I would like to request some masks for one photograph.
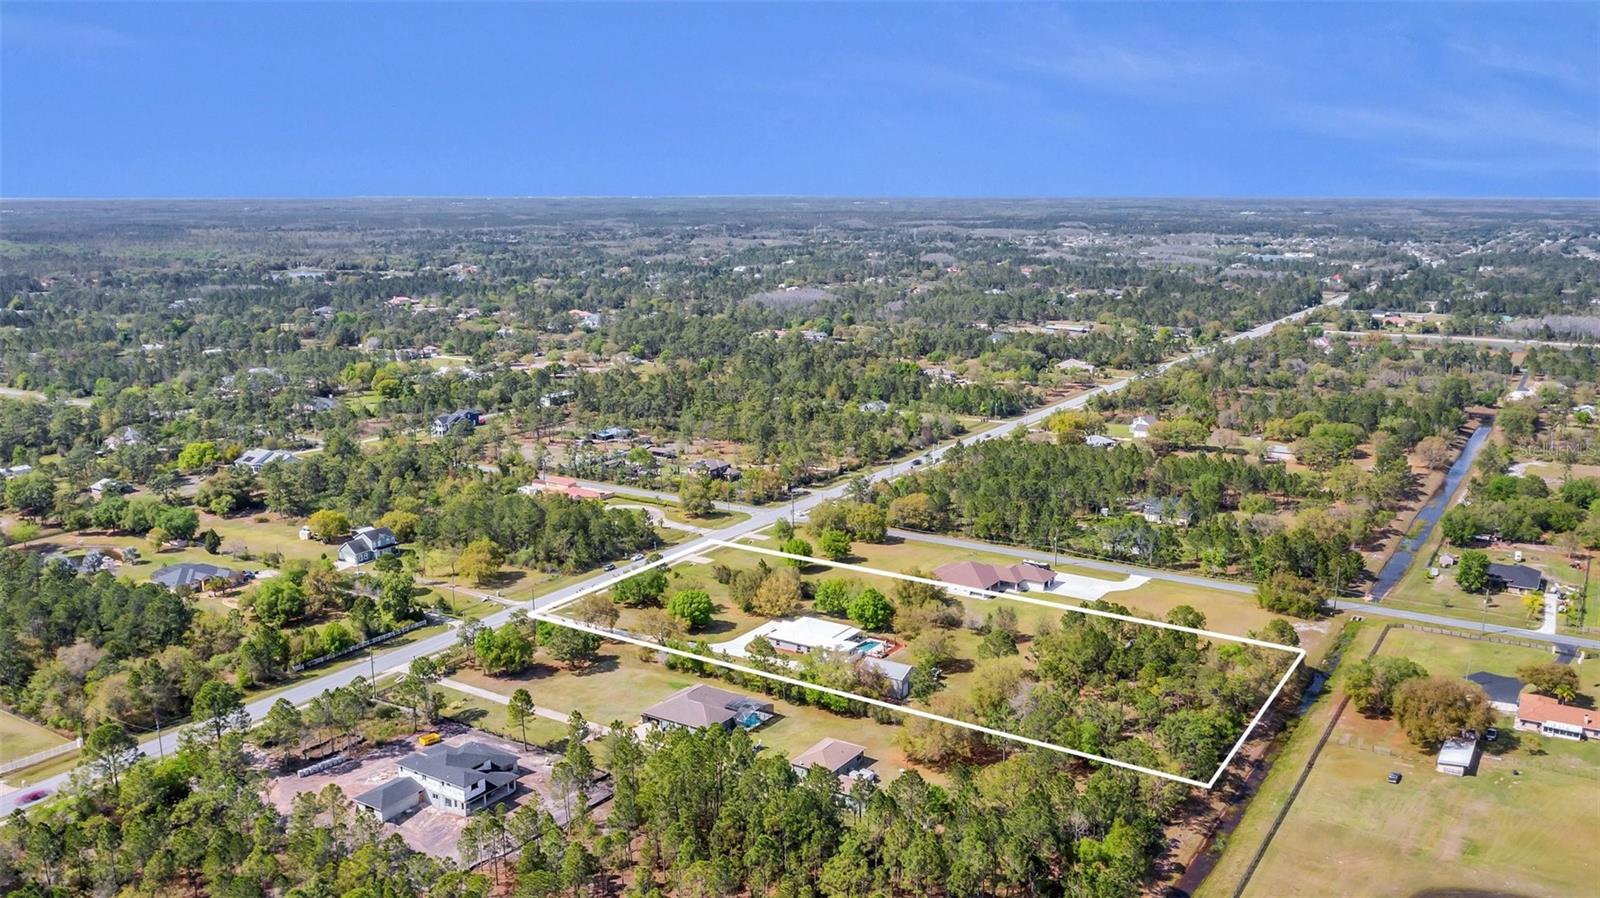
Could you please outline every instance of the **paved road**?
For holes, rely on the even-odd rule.
[[[405,670],[414,659],[444,651],[458,638],[455,629],[373,656],[368,664],[355,664],[297,683],[274,694],[244,706],[252,721],[260,721],[279,698],[300,706],[327,690],[347,685],[357,678]],[[751,516],[746,520],[701,535],[674,548],[674,554],[708,550],[713,539],[730,541],[767,527],[792,513],[798,518],[820,503],[844,497],[851,483],[847,480],[827,489],[811,492],[793,503],[761,508],[741,505],[736,509]],[[1082,408],[1095,396],[1124,390],[1135,378],[1129,377],[1107,383],[1017,418],[1008,420],[964,442],[978,442],[1005,437],[1020,428],[1032,427],[1059,410]],[[482,619],[489,626],[501,626],[519,610],[536,610],[563,603],[579,594],[626,575],[626,568],[617,572],[601,572],[569,586]],[[935,448],[867,475],[869,483],[889,480],[914,470],[918,463],[934,464],[958,442]],[[1298,321],[1326,306],[1342,305],[1347,296],[1340,294],[1321,306],[1311,307],[1224,339],[1230,343],[1265,335],[1282,324]],[[34,783],[30,788],[0,796],[0,815],[9,814],[17,795],[40,788],[58,790],[68,781],[65,773]],[[139,752],[152,756],[176,746],[176,734],[168,732],[159,746],[155,737],[141,742]],[[1207,347],[1153,367],[1152,372],[1164,371],[1177,364],[1209,354]],[[636,495],[675,497],[650,491],[634,491]],[[620,494],[628,491],[609,484],[599,485]]]
[[[1383,331],[1332,331],[1328,333],[1355,338],[1360,337],[1381,336],[1397,342],[1403,340],[1433,342],[1458,342],[1513,349],[1539,346],[1562,349],[1571,349],[1583,347],[1593,348],[1596,344],[1558,341],[1526,338],[1435,334],[1413,334]]]
[[[1465,618],[1444,616],[1395,608],[1383,603],[1371,603],[1360,601],[1339,600],[1333,603],[1336,609],[1358,615],[1391,618],[1437,626],[1476,631],[1488,634],[1510,636],[1531,641],[1548,643],[1554,646],[1592,650],[1600,649],[1600,639],[1596,639],[1562,634],[1545,633],[1535,629],[1526,629],[1495,624],[1484,625]]]

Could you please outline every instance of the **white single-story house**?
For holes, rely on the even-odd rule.
[[[1528,691],[1521,694],[1516,714],[1515,725],[1518,730],[1537,732],[1543,735],[1577,741],[1600,737],[1600,712],[1571,705],[1565,705],[1553,698]]]
[[[807,655],[820,650],[845,655],[856,664],[877,672],[887,680],[891,699],[902,700],[910,693],[913,666],[884,657],[898,648],[895,644],[872,636],[849,624],[808,616],[774,621],[761,625],[733,641],[713,646],[713,650],[737,657],[749,657],[748,645],[757,638],[763,639],[778,652],[790,655]]]
[[[1150,523],[1160,523],[1186,527],[1194,524],[1198,516],[1183,503],[1176,499],[1168,497],[1166,498],[1149,498],[1136,503],[1136,510]]]
[[[1157,421],[1149,416],[1141,415],[1134,418],[1129,428],[1131,436],[1136,439],[1144,439],[1149,437],[1150,430]]]

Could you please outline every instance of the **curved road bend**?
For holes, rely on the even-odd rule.
[[[353,664],[297,683],[244,705],[252,721],[260,721],[276,701],[283,698],[299,706],[327,690],[344,686],[373,670],[379,675],[405,669],[416,658],[444,651],[458,638],[454,629],[374,656],[370,664]],[[978,442],[1003,437],[1020,428],[1032,427],[1057,411],[1082,408],[1095,396],[1124,390],[1136,377],[1130,376],[1109,382],[1025,415],[1001,423],[966,442]],[[748,519],[697,537],[674,548],[674,554],[693,554],[693,550],[709,548],[711,539],[730,541],[767,527],[789,514],[789,506],[762,508],[740,506],[736,509],[751,515]],[[579,582],[482,619],[489,626],[502,626],[517,610],[537,610],[566,601],[616,575],[602,570]],[[1341,305],[1347,297],[1342,293],[1320,305],[1307,308],[1224,339],[1225,344],[1264,336],[1279,326],[1301,320],[1324,307]],[[868,475],[868,482],[886,481],[913,469],[909,462],[919,458],[925,465],[943,457],[952,444],[929,450]],[[70,770],[0,797],[0,815],[10,814],[17,796],[40,789],[56,791],[68,782]],[[850,484],[846,481],[824,490],[807,494],[792,505],[797,517],[824,501],[844,497]],[[139,743],[140,753],[152,756],[176,747],[176,732],[168,732],[159,744],[154,736]],[[1202,348],[1150,368],[1152,374],[1209,354],[1210,348]],[[604,487],[620,494],[626,491],[605,483]]]

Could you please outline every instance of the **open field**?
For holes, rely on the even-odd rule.
[[[607,506],[617,506],[644,505],[660,509],[666,518],[672,521],[693,526],[715,529],[731,526],[749,519],[749,515],[745,512],[717,509],[705,516],[697,517],[686,514],[679,507],[677,503],[659,500],[651,497],[628,494],[620,494],[604,501]],[[674,528],[658,528],[658,530],[669,530]]]
[[[1415,661],[1437,676],[1461,676],[1480,671],[1513,676],[1517,667],[1531,664],[1546,663],[1556,660],[1551,651],[1515,645],[1509,645],[1465,638],[1450,637],[1422,631],[1396,628],[1391,631],[1385,641],[1381,654],[1391,657],[1405,657]],[[1579,665],[1580,680],[1585,691],[1600,685],[1600,671],[1600,659],[1590,659]]]
[[[336,560],[340,544],[299,539],[298,533],[303,522],[269,514],[258,516],[266,520],[257,520],[257,516],[244,514],[227,517],[221,517],[202,511],[199,530],[214,529],[223,539],[222,551],[226,553],[246,551],[257,557],[274,552],[281,554],[285,559],[313,561],[323,557]]]
[[[1405,898],[1430,890],[1477,889],[1483,893],[1515,896],[1580,895],[1592,891],[1592,863],[1570,835],[1600,830],[1600,742],[1573,743],[1510,730],[1510,718],[1502,718],[1500,739],[1482,756],[1476,775],[1458,778],[1435,772],[1433,755],[1411,747],[1393,720],[1367,719],[1348,707],[1244,894],[1259,897],[1342,894]],[[1473,642],[1457,637],[1394,629],[1385,640],[1382,655],[1411,657],[1437,674],[1459,674],[1469,667],[1512,676],[1517,665],[1549,659],[1541,650]],[[1333,702],[1324,700],[1300,729],[1242,825],[1230,841],[1240,850],[1226,857],[1200,894],[1204,898],[1227,894],[1310,749]],[[1368,628],[1351,648],[1346,663],[1366,654],[1377,628]],[[1600,671],[1591,661],[1581,673],[1584,690],[1593,694]],[[1385,782],[1391,770],[1404,775],[1398,786]]]
[[[0,762],[7,762],[67,743],[69,739],[47,728],[0,709]]]

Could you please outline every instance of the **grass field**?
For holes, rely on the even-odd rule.
[[[529,744],[555,751],[563,750],[567,735],[566,727],[561,723],[541,717],[529,717],[524,726],[513,726],[509,719],[506,705],[440,685],[437,689],[445,694],[447,701],[445,712],[447,716],[478,729],[519,742],[525,736]]]
[[[587,671],[573,672],[542,664],[517,677],[489,677],[473,670],[461,670],[452,676],[464,683],[507,695],[519,687],[528,689],[537,705],[562,711],[579,710],[589,721],[609,727],[613,722],[638,723],[641,710],[686,686],[702,683],[743,692],[726,682],[668,670],[663,664],[641,660],[634,646],[606,645],[598,663]],[[778,718],[751,734],[758,742],[792,757],[828,735],[864,745],[875,770],[887,779],[911,764],[893,742],[899,727],[864,718],[843,717],[821,709],[774,700]]]
[[[1405,898],[1431,890],[1477,889],[1486,894],[1557,896],[1593,894],[1593,866],[1586,850],[1600,827],[1600,742],[1573,743],[1510,730],[1510,718],[1501,719],[1501,739],[1482,756],[1476,776],[1458,778],[1435,772],[1433,755],[1413,748],[1393,720],[1367,719],[1348,707],[1244,894],[1255,897],[1340,894]],[[1300,769],[1334,704],[1325,699],[1299,729],[1229,844],[1234,847],[1200,891],[1201,898],[1227,895]],[[1386,638],[1382,655],[1410,657],[1441,676],[1480,669],[1511,675],[1520,664],[1549,660],[1544,651],[1468,641],[1457,637],[1396,629]],[[1600,685],[1600,667],[1589,661],[1580,672],[1582,686],[1592,695]],[[1370,627],[1358,638],[1347,658],[1360,658],[1377,634]],[[1404,775],[1398,786],[1385,782],[1391,770]]]
[[[711,514],[701,517],[691,516],[681,511],[677,503],[629,494],[619,494],[604,502],[610,507],[637,505],[644,505],[660,509],[668,520],[694,526],[715,529],[731,526],[749,519],[749,514],[740,511],[714,510]],[[670,530],[675,528],[657,528]]]
[[[69,739],[47,728],[0,709],[0,762],[7,762],[67,743]]]

